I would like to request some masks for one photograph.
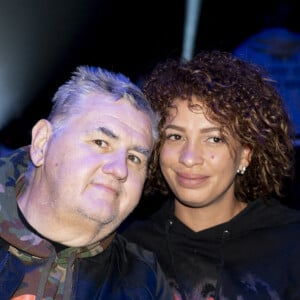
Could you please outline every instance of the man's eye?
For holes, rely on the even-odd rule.
[[[101,148],[104,148],[108,146],[107,142],[103,141],[105,140],[98,139],[93,141],[95,142],[94,143]]]
[[[129,160],[136,164],[140,164],[141,163],[141,159],[137,156],[132,154],[129,154],[128,157]]]

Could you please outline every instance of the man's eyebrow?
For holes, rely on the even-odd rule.
[[[119,138],[113,131],[106,127],[101,126],[97,128],[97,131],[100,131],[107,136],[114,139],[118,140]],[[150,150],[147,148],[140,146],[135,146],[133,149],[133,150],[138,152],[147,157],[148,159],[150,156]]]
[[[111,130],[106,127],[101,127],[103,126],[99,127],[98,126],[97,131],[100,131],[107,136],[115,139],[119,139],[119,137]]]
[[[132,149],[140,153],[148,158],[150,157],[150,150],[144,147],[140,146],[137,146]]]

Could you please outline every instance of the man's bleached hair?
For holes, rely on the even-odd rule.
[[[77,113],[80,113],[80,107],[86,99],[85,95],[92,94],[98,94],[107,97],[113,101],[117,101],[122,98],[126,99],[138,110],[148,115],[152,123],[152,133],[155,140],[158,138],[157,129],[158,117],[157,113],[154,113],[149,103],[138,86],[131,82],[129,78],[120,73],[115,73],[99,67],[83,66],[79,66],[73,73],[70,80],[61,86],[55,94],[52,100],[53,106],[48,118],[56,131],[63,127],[65,120],[69,117]],[[101,112],[101,104],[99,101],[100,110]],[[80,103],[81,105],[76,105]]]

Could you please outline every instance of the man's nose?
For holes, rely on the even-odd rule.
[[[127,156],[127,151],[123,150],[119,150],[114,152],[107,154],[106,160],[102,168],[103,172],[107,174],[110,174],[119,180],[123,180],[127,178],[128,174],[128,168],[127,161],[128,163]]]

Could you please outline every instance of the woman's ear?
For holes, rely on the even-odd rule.
[[[242,151],[241,157],[240,166],[247,168],[249,165],[251,161],[252,157],[252,150],[248,147],[244,147]]]
[[[33,164],[37,167],[41,166],[43,164],[46,151],[46,148],[49,140],[52,134],[52,126],[50,122],[45,119],[40,119],[34,126],[32,130],[32,140],[30,148],[30,153]]]

